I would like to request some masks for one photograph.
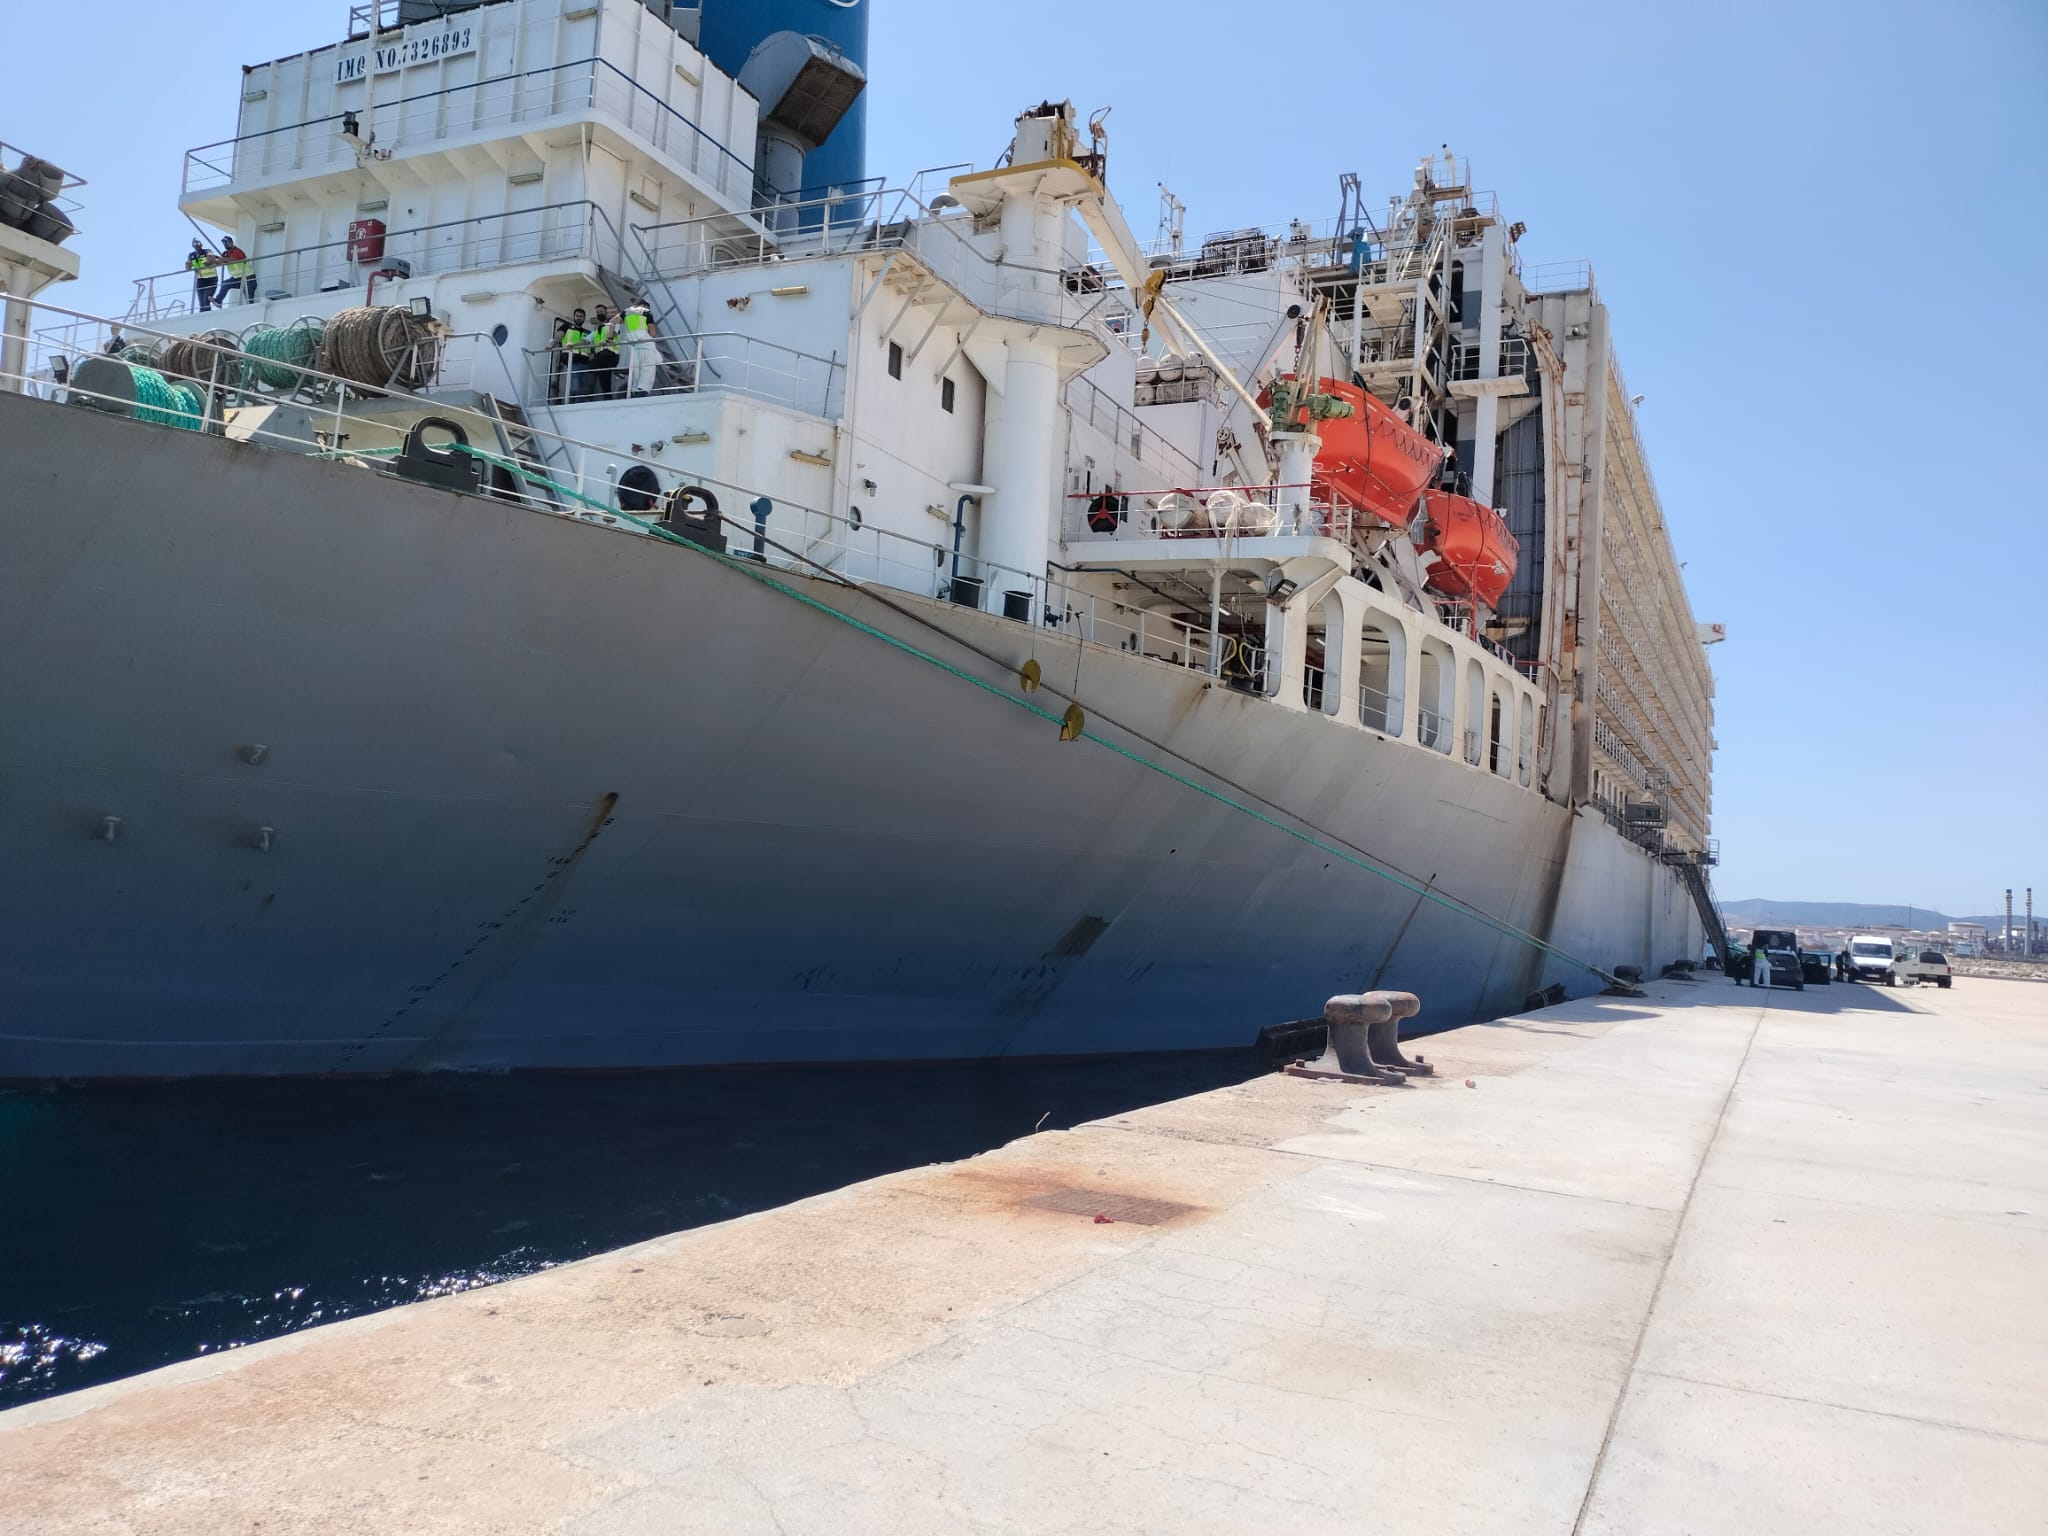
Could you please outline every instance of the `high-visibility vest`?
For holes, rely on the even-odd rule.
[[[187,259],[186,265],[199,276],[210,275],[214,268],[214,263],[210,253],[203,251],[194,251]]]
[[[565,333],[563,344],[565,349],[573,354],[587,355],[590,349],[591,333],[572,327]]]
[[[624,327],[629,337],[636,337],[645,333],[648,327],[648,317],[633,310],[624,315]]]
[[[229,260],[226,264],[230,278],[238,280],[245,278],[250,274],[251,264],[246,258]]]

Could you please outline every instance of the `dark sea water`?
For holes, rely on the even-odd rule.
[[[387,1080],[244,1081],[0,1090],[0,1408],[341,1318],[514,1277],[653,1236],[760,1210],[893,1170],[971,1155],[1045,1126],[1061,1127],[1251,1078],[1260,1065],[1250,1051],[1039,1064],[780,1068],[600,1075],[449,1075]]]

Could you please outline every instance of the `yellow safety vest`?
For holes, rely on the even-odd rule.
[[[591,333],[572,327],[564,335],[564,347],[568,352],[588,355]]]
[[[646,332],[648,323],[647,317],[636,312],[628,312],[624,318],[625,330],[630,335]]]

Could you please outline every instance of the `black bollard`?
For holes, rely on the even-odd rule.
[[[1374,1062],[1369,1039],[1369,1030],[1389,1012],[1377,993],[1365,996],[1343,995],[1330,998],[1325,1005],[1326,1050],[1317,1060],[1296,1062],[1282,1070],[1291,1075],[1364,1083],[1400,1084],[1406,1080],[1401,1074],[1383,1069]]]
[[[1412,1061],[1403,1056],[1399,1048],[1398,1033],[1400,1021],[1416,1015],[1420,1008],[1419,998],[1408,992],[1380,991],[1364,994],[1364,1001],[1384,1003],[1386,1011],[1368,1029],[1368,1046],[1375,1066],[1396,1073],[1417,1076],[1434,1075],[1434,1067],[1419,1058]]]

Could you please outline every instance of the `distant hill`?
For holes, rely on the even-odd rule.
[[[2003,924],[2003,914],[1955,918],[1931,909],[1890,905],[1835,902],[1802,902],[1755,898],[1722,903],[1722,909],[1728,920],[1739,925],[1850,929],[1861,928],[1908,927],[1917,930],[1938,930],[1953,922],[1979,923],[1995,935]],[[2016,902],[2013,919],[2016,930],[2025,927],[2024,907]],[[2036,923],[2048,929],[2048,906],[2037,908]]]
[[[1898,926],[1921,930],[1942,928],[1955,919],[1931,909],[1891,905],[1838,902],[1804,902],[1755,898],[1722,903],[1723,912],[1729,919],[1750,925],[1829,928],[1870,928]]]

